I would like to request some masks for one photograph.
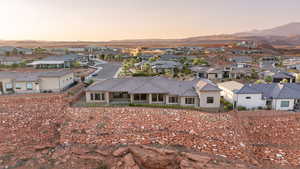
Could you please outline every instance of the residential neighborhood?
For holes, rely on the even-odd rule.
[[[243,1],[239,0],[81,0],[1,0],[0,11],[0,169],[300,169],[300,0],[277,1],[263,0]]]
[[[11,52],[0,57],[0,65],[7,70],[0,72],[2,77],[1,94],[8,94],[50,92],[56,92],[63,91],[75,81],[86,83],[85,104],[102,103],[107,105],[116,104],[139,104],[172,105],[185,106],[203,109],[211,108],[217,112],[221,111],[265,109],[297,111],[299,99],[285,92],[297,93],[299,78],[299,73],[297,69],[297,58],[293,57],[273,55],[267,52],[263,55],[250,52],[254,50],[265,51],[256,42],[244,41],[239,43],[217,47],[188,47],[166,48],[148,48],[144,47],[134,48],[119,48],[95,46],[56,48],[42,48],[30,49],[4,46],[0,49]],[[212,98],[202,98],[210,91],[205,91],[196,84],[207,83],[215,94]],[[78,69],[86,70],[87,74],[78,76],[73,72]],[[244,54],[231,52],[237,49],[250,50]],[[39,55],[42,51],[45,56],[31,59],[28,55]],[[28,72],[17,72],[25,68]],[[51,77],[52,83],[45,77]],[[34,53],[23,52],[30,50]],[[153,94],[156,98],[152,99]]]

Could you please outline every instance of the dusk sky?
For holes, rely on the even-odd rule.
[[[204,35],[220,34],[231,33],[256,29],[261,29],[270,28],[292,22],[300,22],[300,0],[184,0],[1,0],[0,11],[0,39],[11,40],[51,40],[66,41],[70,40],[74,41],[78,40],[87,41],[100,41],[130,39],[159,38],[180,38]]]

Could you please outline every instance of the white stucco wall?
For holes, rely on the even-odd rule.
[[[272,109],[277,110],[284,110],[282,111],[289,110],[293,110],[294,108],[295,100],[293,99],[274,99],[272,102]],[[281,102],[284,101],[289,101],[289,107],[281,107]]]
[[[247,108],[248,109],[256,108],[261,107],[266,107],[266,101],[262,99],[262,94],[237,94],[237,99],[236,97],[237,105],[238,106],[242,106]],[[246,97],[251,97],[251,99],[246,99]]]
[[[59,82],[59,78],[55,77],[42,77],[41,80],[40,84],[40,88],[42,91],[46,90],[50,90],[54,92],[57,91],[59,91],[60,87],[58,86],[60,86]]]
[[[237,95],[232,91],[227,89],[220,86],[218,87],[222,90],[221,92],[221,96],[223,96],[225,100],[233,104],[236,99],[237,101]]]
[[[60,81],[60,88],[61,90],[69,86],[74,83],[74,75],[75,74],[72,73],[68,74],[64,76],[63,76],[59,79]]]
[[[3,92],[4,94],[7,93],[6,88],[7,87],[5,87],[7,83],[9,83],[13,85],[13,81],[10,79],[2,78],[4,79],[0,79],[0,82],[2,82],[3,87],[2,85],[3,89]]]
[[[202,108],[219,108],[220,106],[220,91],[210,92],[203,92],[201,91],[199,95],[200,103],[199,107]],[[207,103],[207,98],[209,97],[213,97],[214,102],[212,103]]]
[[[74,75],[73,73],[60,77],[41,77],[40,89],[43,91],[44,90],[50,90],[54,92],[57,92],[62,90],[70,85],[74,82]]]

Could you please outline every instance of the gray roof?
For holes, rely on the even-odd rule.
[[[87,88],[87,91],[97,91],[120,92],[127,92],[131,94],[140,93],[148,94],[149,93],[154,93],[167,94],[179,96],[197,96],[197,93],[195,89],[196,85],[205,80],[182,81],[160,77],[132,77],[128,78],[110,79],[99,82]],[[210,82],[206,81],[202,83],[206,84],[200,88],[204,90],[210,91],[215,90],[219,91],[219,89]]]
[[[273,76],[273,78],[278,78],[282,79],[289,78],[295,78],[291,73],[287,72],[277,72],[279,73],[275,73]]]
[[[41,59],[41,61],[73,61],[79,58],[80,57],[79,55],[71,54],[70,55],[58,56],[51,56]]]
[[[283,84],[274,83],[270,84],[250,84],[246,85],[236,93],[239,94],[262,94],[263,98],[268,99],[300,99],[300,84],[294,83],[289,83]]]
[[[158,60],[160,61],[151,62],[150,64],[152,68],[159,68],[163,69],[178,68],[182,68],[182,67],[181,63],[173,61],[166,61]]]
[[[0,72],[0,78],[4,78],[13,79],[16,81],[37,81],[42,77],[59,77],[72,73],[71,71],[60,71],[42,72],[6,72],[2,71],[4,72]]]
[[[16,61],[22,61],[22,58],[20,57],[8,56],[10,57],[4,56],[0,56],[0,61],[13,61],[11,62]]]
[[[233,62],[240,63],[248,63],[252,62],[252,58],[248,56],[238,56],[236,57],[231,58],[229,59]]]
[[[229,81],[221,83],[220,83],[217,85],[221,88],[225,88],[231,91],[235,91],[233,92],[240,90],[244,85],[241,83],[234,81]]]
[[[220,90],[217,85],[213,83],[207,79],[203,79],[201,80],[197,83],[196,88],[200,91],[220,91]]]

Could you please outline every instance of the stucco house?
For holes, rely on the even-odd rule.
[[[242,106],[248,108],[246,109],[267,108],[277,110],[292,110],[297,109],[299,108],[300,96],[300,84],[292,83],[280,84],[282,83],[273,83],[271,84],[248,84],[243,87],[238,91],[236,93],[237,96],[235,101],[237,106]]]
[[[206,79],[199,79],[191,81],[182,81],[160,77],[133,77],[129,78],[110,79],[98,82],[92,85],[86,89],[86,102],[91,103],[116,104],[127,104],[131,103],[152,104],[160,104],[173,105],[190,106],[203,109],[208,110],[218,111],[220,106],[220,89],[214,84],[210,81]]]
[[[220,89],[222,90],[221,93],[221,97],[222,97],[226,100],[231,103],[235,106],[234,103],[235,105],[235,100],[237,100],[237,97],[236,92],[238,92],[244,85],[238,82],[234,81],[226,81],[228,82],[219,83],[217,84]]]
[[[81,56],[79,55],[73,54],[69,54],[71,55],[57,56],[50,56],[37,61],[35,61],[27,65],[33,66],[36,68],[48,69],[51,68],[69,68],[71,67],[73,63],[80,60]]]
[[[191,68],[192,72],[195,74],[196,78],[205,78],[211,80],[219,80],[224,79],[226,74],[228,75],[229,70],[227,70],[224,68],[220,68],[206,67],[196,66]]]
[[[183,67],[181,63],[173,61],[168,61],[158,60],[160,61],[151,62],[149,63],[153,72],[158,73],[163,73],[167,71],[175,72],[177,70],[175,69],[180,70],[183,68]]]
[[[0,56],[0,65],[7,65],[20,64],[23,60],[21,57],[7,56]]]
[[[74,76],[73,72],[69,71],[54,71],[50,72],[0,72],[0,94],[24,93],[30,93],[51,92],[59,92],[64,90],[74,83]]]

